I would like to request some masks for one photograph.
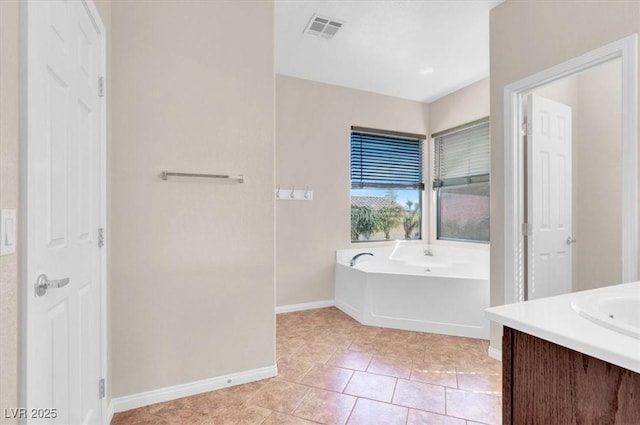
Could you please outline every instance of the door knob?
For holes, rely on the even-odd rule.
[[[570,244],[576,243],[576,238],[574,238],[570,236],[568,238],[567,236],[566,243],[568,245],[572,245]]]
[[[36,296],[41,296],[45,295],[48,289],[53,288],[60,288],[65,286],[70,283],[70,278],[65,278],[57,280],[48,280],[46,274],[39,275],[35,284],[35,292]]]

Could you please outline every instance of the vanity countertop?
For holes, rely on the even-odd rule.
[[[640,294],[640,282],[635,282],[529,301],[493,307],[485,310],[486,318],[516,330],[520,331],[627,369],[640,374],[640,339],[617,332],[595,323],[579,314],[572,308],[571,303],[579,297],[595,294],[607,296],[618,292]]]

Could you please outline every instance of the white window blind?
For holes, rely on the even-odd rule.
[[[490,170],[490,148],[489,119],[484,120],[453,130],[435,135],[434,140],[435,161],[434,166],[434,188],[463,185],[473,183],[488,182]]]

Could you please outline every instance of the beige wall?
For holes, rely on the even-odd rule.
[[[431,134],[437,133],[446,130],[483,118],[488,117],[490,113],[490,83],[489,78],[485,78],[435,101],[429,105],[430,119],[429,121]]]
[[[640,30],[640,3],[633,1],[612,2],[608,1],[579,2],[565,1],[549,2],[508,0],[491,11],[490,50],[492,168],[491,181],[491,305],[503,305],[505,284],[504,265],[504,119],[503,91],[505,86],[520,79]],[[501,327],[492,326],[491,346],[497,349],[501,348]]]
[[[279,306],[334,299],[335,249],[350,247],[350,129],[351,125],[423,134],[428,134],[429,105],[425,104],[281,75],[276,75],[276,184],[289,188],[294,184],[298,189],[307,186],[313,191],[314,200],[309,202],[277,201],[276,206],[277,305]]]
[[[274,264],[274,134],[273,5],[272,1],[216,2],[189,1],[177,2],[128,1],[112,3],[112,69],[111,230],[111,302],[113,397],[117,397],[218,376],[275,365]],[[245,173],[246,183],[160,181],[161,170],[214,173]]]
[[[18,209],[18,158],[19,110],[19,5],[18,1],[0,1],[0,208]],[[0,257],[0,420],[2,424],[18,422],[4,418],[3,409],[18,408],[19,392],[19,349],[20,335],[18,271],[18,256],[14,254]]]

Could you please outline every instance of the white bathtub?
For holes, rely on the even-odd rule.
[[[335,303],[338,308],[361,323],[367,325],[485,339],[489,339],[489,322],[484,317],[484,309],[489,308],[489,250],[429,246],[432,257],[424,254],[425,245],[413,243],[397,242],[395,246],[370,248],[365,245],[361,248],[336,251],[335,294]],[[369,252],[375,256],[360,256],[353,268],[349,264],[354,254]]]

